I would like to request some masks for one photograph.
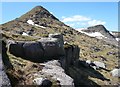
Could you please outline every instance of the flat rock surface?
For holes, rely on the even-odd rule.
[[[74,86],[73,81],[73,79],[69,76],[66,74],[65,73],[63,68],[62,68],[57,60],[55,60],[53,61],[48,62],[44,65],[46,66],[42,69],[42,73],[43,71],[44,73],[54,76],[52,77],[56,79],[61,82],[59,83],[62,85],[69,85]]]

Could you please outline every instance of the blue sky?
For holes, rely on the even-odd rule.
[[[116,2],[2,2],[2,21],[0,21],[0,24],[2,24],[9,21],[21,16],[30,10],[34,7],[40,5],[47,9],[48,10],[55,16],[60,20],[74,28],[78,29],[79,28],[85,28],[91,26],[93,26],[99,24],[103,24],[108,30],[113,31],[118,31],[118,3]]]

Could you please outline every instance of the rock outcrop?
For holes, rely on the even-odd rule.
[[[35,73],[36,77],[40,77],[42,72],[42,75],[47,76],[51,76],[51,79],[53,79],[57,81],[59,81],[60,85],[64,87],[66,85],[70,85],[70,87],[74,87],[74,83],[72,78],[65,73],[65,71],[61,66],[61,65],[58,60],[54,60],[44,63],[45,66],[43,68],[41,72]],[[41,83],[41,79],[39,79],[39,82],[37,78],[37,82],[40,83]]]
[[[50,37],[46,38],[41,38],[40,40],[36,41],[30,41],[24,42],[26,41],[21,41],[13,42],[15,41],[9,42],[9,52],[14,55],[19,57],[23,57],[27,59],[29,59],[33,61],[35,60],[36,61],[43,61],[46,59],[44,58],[49,59],[53,58],[52,59],[56,57],[64,56],[65,54],[63,46],[64,41],[63,43],[63,36],[60,34],[51,34]]]
[[[65,44],[64,46],[65,52],[65,56],[66,57],[62,58],[62,62],[61,62],[64,69],[67,71],[70,66],[75,64],[76,61],[79,60],[79,54],[80,50],[78,46],[77,45],[73,45]]]
[[[77,45],[71,45],[67,43],[64,44],[63,36],[60,34],[50,34],[48,38],[41,38],[40,40],[36,41],[15,41],[9,40],[5,43],[7,43],[8,51],[12,54],[17,57],[20,57],[24,59],[24,58],[33,62],[38,62],[43,63],[43,67],[44,66],[42,70],[37,72],[36,73],[37,76],[34,77],[34,76],[32,73],[31,76],[35,78],[34,79],[32,79],[33,84],[37,85],[41,85],[41,86],[46,84],[50,85],[48,84],[52,85],[52,80],[54,80],[58,82],[56,83],[62,86],[63,85],[72,85],[70,86],[74,87],[74,80],[69,76],[65,73],[69,70],[69,67],[75,64],[78,59],[79,61],[79,53],[80,49],[79,48]],[[52,78],[50,79],[45,76],[52,76]],[[52,61],[50,61],[47,60],[51,60]],[[49,61],[48,62],[47,62],[45,61]],[[47,83],[46,81],[47,78]],[[54,60],[55,59],[57,60]],[[42,78],[43,77],[45,78]]]
[[[2,55],[0,53],[0,87],[4,86],[7,87],[11,87],[11,84],[9,79],[7,75],[3,66],[2,59]]]
[[[41,61],[43,63],[47,61],[56,59],[56,60],[60,59],[61,66],[57,65],[63,69],[67,73],[62,72],[66,76],[66,73],[70,76],[74,79],[74,83],[76,87],[77,87],[76,84],[81,85],[88,85],[92,86],[101,85],[106,85],[106,82],[111,84],[107,84],[109,85],[113,85],[114,83],[118,83],[116,77],[110,76],[110,73],[104,69],[112,70],[117,66],[118,66],[118,61],[119,57],[118,48],[114,45],[119,43],[115,40],[111,40],[115,37],[113,37],[106,31],[104,26],[99,25],[101,26],[92,27],[88,29],[90,34],[86,35],[85,33],[79,32],[74,29],[73,28],[66,25],[62,22],[60,21],[48,11],[42,7],[38,6],[33,9],[20,17],[13,20],[4,24],[0,25],[0,33],[2,30],[3,36],[4,37],[1,39],[14,40],[16,41],[10,41],[7,51],[5,51],[6,49],[2,48],[3,56],[3,61],[6,69],[6,65],[10,72],[6,72],[11,81],[11,84],[16,86],[17,85],[33,85],[33,83],[29,83],[35,78],[31,78],[33,77],[33,73],[41,72],[44,66],[45,69],[44,65],[41,65]],[[77,44],[81,49],[80,59],[84,61],[78,61],[78,65],[77,63],[77,59],[79,58],[78,52],[74,52],[80,49],[76,45],[74,48],[74,45],[70,46],[63,47],[63,45],[62,36],[58,34],[48,35],[49,34],[54,32],[58,33],[62,33],[64,36],[64,40],[69,43],[72,44]],[[87,63],[83,60],[99,61],[105,63],[106,67],[107,68],[103,69],[96,70],[89,66],[92,65],[96,67],[94,63],[90,64],[92,63],[89,61]],[[46,70],[58,70],[55,68],[47,67]],[[110,81],[105,81],[104,80],[103,76],[110,79]],[[61,80],[66,81],[70,79],[65,79],[68,77],[62,77]],[[94,34],[94,37],[89,36],[91,33]],[[48,38],[44,38],[40,39],[42,37],[46,37],[49,36]],[[39,76],[43,74],[38,74],[38,78],[40,78]],[[96,39],[95,37],[97,36],[100,38]],[[111,53],[113,51],[118,54]],[[61,83],[59,79],[58,78],[58,83],[60,82]],[[105,61],[101,60],[102,57]],[[70,80],[70,84],[71,82],[73,80]],[[13,69],[10,68],[13,66]],[[2,46],[4,46],[3,43]],[[43,76],[45,76],[44,73]],[[98,34],[100,35],[95,35]],[[76,57],[73,56],[75,55]],[[35,63],[38,62],[40,63]]]

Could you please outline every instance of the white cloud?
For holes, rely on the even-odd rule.
[[[88,20],[88,25],[91,26],[93,26],[101,24],[103,25],[107,23],[106,22],[99,20],[90,20],[89,22]]]
[[[90,26],[101,25],[99,24],[104,25],[107,23],[105,21],[97,20],[93,18],[88,17],[79,15],[74,15],[72,16],[67,17],[63,16],[61,17],[62,21],[63,22],[71,27],[75,28],[79,28],[82,27],[86,28]]]
[[[61,21],[66,22],[75,22],[86,21],[91,20],[91,18],[79,15],[73,15],[75,16],[67,17],[62,17],[63,20]]]

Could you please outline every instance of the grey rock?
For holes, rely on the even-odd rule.
[[[63,35],[59,33],[54,33],[56,34],[49,34],[49,37],[52,38],[57,38],[60,42],[61,45],[65,44],[64,43],[63,39]]]
[[[35,83],[37,85],[41,85],[44,78],[40,77],[33,79],[33,83]]]
[[[47,57],[57,57],[65,55],[63,46],[58,39],[54,38],[43,38],[39,40],[41,43],[43,47],[44,51],[44,56]]]
[[[43,67],[42,72],[43,73],[46,75],[51,75],[53,79],[55,79],[59,81],[60,81],[60,85],[62,86],[63,85],[71,85],[71,87],[74,87],[73,79],[69,76],[66,74],[65,73],[64,69],[58,65],[60,65],[61,64],[57,61],[59,60],[52,60],[54,61],[50,61],[45,63],[45,67]]]
[[[24,56],[23,47],[22,47],[24,43],[19,43],[21,42],[17,43],[11,43],[9,46],[9,51],[10,53],[16,55],[14,56],[19,56],[23,57]]]
[[[77,45],[73,45],[73,49],[72,47],[73,53],[72,51],[73,57],[73,61],[77,60],[78,58],[79,60],[79,55],[80,49]]]
[[[48,79],[47,78],[37,77],[39,78],[35,78],[33,81],[34,84],[39,85],[43,87],[45,86],[50,87],[52,86],[52,82]]]
[[[101,49],[95,46],[92,46],[90,49],[96,52],[99,52]]]
[[[52,82],[48,79],[44,79],[42,82],[41,86],[46,87],[51,87],[52,86]]]
[[[116,68],[114,69],[110,72],[113,77],[120,77],[120,68],[118,69]]]
[[[4,71],[0,72],[2,73],[2,84],[0,80],[0,83],[1,85],[7,87],[11,87],[11,85],[10,81],[8,77]],[[0,75],[0,77],[1,77],[1,76]]]
[[[11,87],[11,84],[9,79],[6,73],[5,72],[2,61],[2,55],[0,53],[0,87],[4,86],[7,87]]]
[[[105,64],[102,62],[96,61],[92,62],[95,64],[98,69],[99,67],[102,68],[106,68]]]
[[[24,52],[26,58],[30,58],[30,59],[38,61],[39,60],[44,56],[44,52],[42,48],[42,44],[38,42],[25,42],[23,46]]]
[[[64,41],[63,40],[63,36],[60,34],[51,34],[53,35],[49,35],[51,36],[47,38],[41,38],[40,40],[36,41],[26,41],[28,42],[22,41],[7,41],[7,43],[9,47],[8,47],[11,54],[12,54],[19,57],[23,57],[29,60],[29,59],[33,61],[34,61],[34,60],[39,62],[40,61],[44,61],[44,59],[52,59],[62,56],[66,55],[65,54],[65,53],[63,45]]]
[[[61,58],[62,67],[66,70],[68,70],[68,66],[69,67],[74,64],[75,64],[76,61],[79,60],[79,56],[80,48],[78,46],[74,45],[70,45],[67,47],[65,47],[65,56],[62,60]]]

